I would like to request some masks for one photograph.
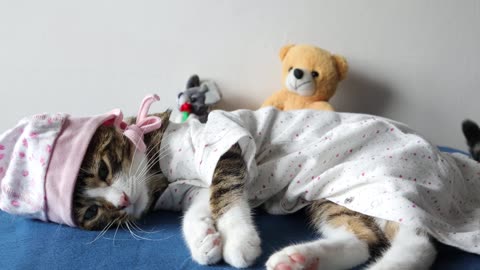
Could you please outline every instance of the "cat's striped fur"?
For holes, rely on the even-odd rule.
[[[393,269],[428,269],[435,257],[435,250],[427,234],[418,228],[406,228],[397,223],[377,219],[355,212],[331,202],[323,200],[312,203],[308,208],[310,222],[317,231],[323,235],[322,239],[287,247],[273,254],[267,262],[267,269],[283,270],[308,269],[348,269],[368,261],[370,270]],[[220,158],[215,170],[210,189],[200,189],[197,196],[193,198],[191,206],[185,212],[182,227],[185,239],[194,260],[201,264],[214,264],[223,259],[232,266],[240,268],[252,265],[261,253],[259,235],[254,225],[245,190],[246,169],[240,146],[236,144]],[[139,217],[126,213],[122,207],[104,207],[101,202],[106,200],[100,196],[88,196],[87,188],[112,185],[121,178],[114,176],[123,174],[135,164],[135,153],[125,150],[123,155],[124,165],[115,167],[109,166],[108,181],[99,178],[99,162],[109,156],[101,153],[106,150],[115,152],[122,143],[121,138],[105,143],[109,129],[101,128],[97,132],[87,152],[81,172],[87,172],[87,176],[80,174],[75,192],[75,217],[79,226],[86,229],[102,229],[113,222],[119,223],[127,221],[112,219],[122,214],[126,220],[133,220]],[[161,156],[160,142],[168,122],[168,115],[161,115],[163,122],[162,129],[147,135],[145,141],[149,150],[144,158],[149,161],[137,164],[135,170],[149,171],[147,178],[151,179],[146,187],[145,195],[149,199],[142,212],[149,210],[168,182],[162,177],[158,161]],[[89,217],[89,221],[85,222],[85,213],[93,203],[102,211],[97,211],[94,218]],[[84,184],[89,181],[94,184],[90,186]]]

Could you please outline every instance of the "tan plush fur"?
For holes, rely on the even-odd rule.
[[[273,106],[281,110],[311,109],[328,110],[333,110],[333,108],[328,102],[330,98],[334,95],[338,83],[345,78],[348,70],[348,65],[344,57],[332,54],[323,49],[308,45],[287,45],[281,49],[279,55],[282,62],[282,80],[283,88],[271,96],[263,103],[262,107]],[[299,68],[318,72],[319,76],[315,80],[315,92],[309,96],[302,96],[287,89],[286,85],[286,81],[289,71],[292,69]]]

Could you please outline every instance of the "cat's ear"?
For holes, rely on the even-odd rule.
[[[192,75],[189,79],[187,83],[186,89],[190,89],[191,88],[200,86],[200,80],[198,75],[194,74],[195,75]]]
[[[160,112],[157,116],[162,120],[162,123],[168,123],[169,120],[171,115],[172,111],[173,110],[169,109],[165,111],[161,113]]]

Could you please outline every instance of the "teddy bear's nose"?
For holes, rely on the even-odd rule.
[[[294,74],[295,78],[300,79],[303,77],[304,72],[300,69],[294,69]]]

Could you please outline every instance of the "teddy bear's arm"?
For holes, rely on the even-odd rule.
[[[267,107],[272,106],[282,110],[284,109],[284,103],[281,97],[283,95],[278,92],[268,98],[262,105],[261,107]]]
[[[304,108],[308,109],[325,110],[331,111],[334,111],[334,109],[328,102],[322,101],[318,101],[309,104]]]

